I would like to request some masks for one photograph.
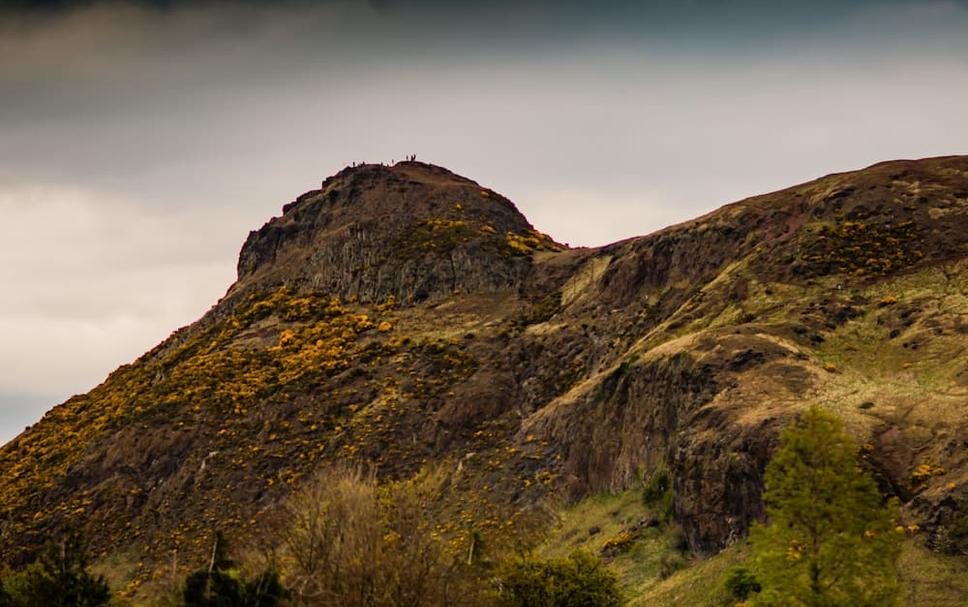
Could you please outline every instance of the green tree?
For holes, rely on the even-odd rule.
[[[896,604],[898,593],[895,564],[899,552],[901,536],[894,531],[897,514],[897,500],[884,501],[870,475],[859,466],[858,448],[837,417],[813,407],[781,434],[781,443],[766,470],[764,500],[770,525],[754,527],[751,533],[756,581],[763,588],[752,600],[753,605],[779,605],[797,607],[881,607]]]
[[[287,595],[275,571],[267,570],[252,580],[244,580],[234,561],[228,557],[227,544],[221,532],[217,532],[213,544],[212,554],[208,567],[194,572],[187,577],[182,594],[185,607],[274,607]]]
[[[107,584],[102,576],[93,576],[87,570],[87,560],[82,536],[70,532],[62,541],[48,543],[38,560],[21,571],[9,575],[3,582],[3,588],[0,592],[0,606],[21,607],[33,607],[41,605],[48,607],[100,607],[109,603],[110,592]]]
[[[519,557],[506,564],[499,585],[499,604],[503,607],[618,607],[624,604],[615,575],[604,567],[600,560],[588,552],[579,550],[572,553],[568,558],[538,559],[531,557]]]

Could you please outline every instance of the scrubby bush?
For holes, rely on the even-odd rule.
[[[280,582],[277,573],[270,569],[250,580],[244,580],[235,562],[227,556],[227,545],[222,534],[217,532],[213,545],[212,555],[208,567],[194,572],[187,577],[182,593],[185,607],[276,607],[287,594]]]
[[[499,581],[499,607],[618,607],[624,604],[615,575],[603,566],[600,560],[586,551],[575,551],[567,558],[541,559],[528,556],[519,556],[504,565]]]
[[[674,496],[671,477],[667,469],[664,466],[657,469],[646,483],[642,491],[643,502],[654,509],[660,515],[667,520],[671,518],[673,513],[673,500]]]
[[[660,500],[670,488],[671,484],[667,470],[663,467],[655,471],[643,489],[643,499],[646,504],[651,505]]]
[[[740,601],[744,601],[754,594],[760,592],[762,588],[752,572],[747,567],[737,566],[730,569],[727,573],[724,585],[732,598]]]
[[[294,604],[301,606],[346,607],[399,607],[413,605],[481,605],[486,588],[482,573],[475,565],[476,544],[462,550],[459,542],[449,542],[434,528],[432,512],[436,488],[433,477],[379,485],[373,477],[354,469],[337,468],[325,471],[290,499],[283,515],[284,540],[280,556],[286,583],[292,590]]]

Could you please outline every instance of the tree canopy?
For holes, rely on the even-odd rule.
[[[781,434],[781,443],[766,470],[764,500],[769,522],[768,526],[755,526],[751,533],[754,555],[753,570],[762,590],[750,601],[754,606],[779,605],[799,607],[882,607],[896,604],[899,590],[895,567],[901,536],[894,530],[897,517],[896,500],[885,501],[870,474],[861,467],[856,444],[837,417],[814,406]]]

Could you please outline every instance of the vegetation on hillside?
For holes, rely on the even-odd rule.
[[[339,468],[325,471],[289,500],[279,521],[278,560],[284,581],[292,591],[294,605],[304,606],[389,607],[397,605],[477,605],[484,587],[481,570],[475,567],[483,551],[481,544],[466,546],[440,532],[435,515],[441,495],[440,478],[425,475],[411,480],[379,485],[374,477],[352,469]]]
[[[16,572],[4,571],[0,577],[0,607],[100,607],[108,605],[111,592],[104,578],[88,571],[88,557],[81,535],[71,532],[57,542],[49,542],[36,561]]]
[[[669,558],[682,548],[659,540],[677,528],[668,515],[672,488],[666,469],[661,467],[626,497],[606,497],[566,514],[549,537],[546,519],[516,526],[517,538],[475,532],[469,545],[442,526],[448,481],[444,474],[426,472],[408,480],[385,483],[356,467],[327,468],[290,497],[265,529],[249,541],[258,546],[257,573],[247,579],[224,551],[225,541],[217,534],[209,566],[190,575],[182,584],[182,603],[188,607],[226,605],[366,606],[393,607],[412,604],[511,607],[613,607],[624,604],[628,592],[661,587],[662,582],[703,570],[685,561],[669,570]],[[902,591],[895,566],[905,534],[896,530],[896,504],[884,500],[858,458],[858,447],[836,416],[812,407],[786,430],[767,470],[765,495],[770,525],[755,527],[751,540],[752,558],[721,573],[723,592],[709,594],[710,604],[883,606],[894,603]],[[615,526],[582,527],[607,517],[606,510],[617,520]]]
[[[619,607],[624,604],[615,574],[604,567],[600,560],[590,553],[578,550],[566,558],[540,559],[524,556],[509,561],[505,566],[499,581],[499,602],[502,607]]]
[[[227,543],[222,532],[217,532],[213,541],[211,556],[206,566],[194,572],[187,577],[181,590],[181,597],[184,607],[275,607],[288,597],[288,593],[280,583],[277,571],[270,566],[252,579],[244,579],[234,560],[229,557]]]
[[[468,545],[437,523],[447,488],[441,475],[426,473],[406,481],[379,483],[374,475],[349,466],[326,469],[290,497],[265,528],[242,536],[244,563],[232,558],[225,534],[216,530],[204,565],[175,582],[176,586],[155,599],[158,605],[174,607],[405,607],[414,605],[484,607],[617,607],[624,603],[615,576],[591,553],[576,550],[567,558],[541,558],[529,549],[544,532],[546,521],[535,515],[528,524],[514,527],[515,538],[476,531]],[[48,556],[19,572],[8,572],[0,577],[0,604],[4,607],[95,607],[108,604],[109,590],[103,578],[88,574],[85,551],[74,535],[67,545],[52,547]]]
[[[896,564],[904,529],[896,530],[898,515],[896,499],[885,503],[872,477],[859,466],[857,445],[838,418],[814,406],[782,433],[780,447],[773,456],[766,472],[766,489],[764,495],[769,525],[755,525],[751,533],[755,580],[732,577],[733,588],[740,594],[751,594],[760,586],[751,604],[767,606],[830,606],[885,607],[896,603],[898,592]]]
[[[164,424],[178,431],[191,431],[210,444],[206,451],[231,464],[223,491],[210,502],[195,503],[195,514],[179,521],[169,540],[157,546],[158,553],[204,554],[208,529],[253,524],[231,514],[240,506],[231,493],[246,490],[251,496],[295,483],[325,458],[363,459],[380,467],[383,474],[408,476],[424,465],[420,454],[405,449],[414,432],[422,431],[423,407],[433,406],[453,382],[466,377],[476,366],[460,340],[411,340],[392,329],[393,301],[365,308],[317,294],[294,293],[281,287],[269,293],[249,296],[229,315],[213,318],[194,331],[179,333],[135,363],[116,371],[103,385],[49,413],[46,421],[17,439],[0,457],[8,473],[1,502],[8,532],[26,538],[28,528],[40,525],[52,534],[74,521],[87,521],[87,533],[94,538],[109,534],[126,517],[102,504],[115,495],[98,495],[91,487],[48,509],[32,510],[46,492],[61,481],[99,439],[110,433]],[[464,465],[496,468],[522,458],[524,453],[493,444],[503,433],[499,418],[478,429],[470,439],[481,459]],[[147,497],[141,475],[114,477],[111,492],[126,492],[131,511],[141,509]],[[488,516],[487,496],[470,487],[460,498],[464,508],[480,513],[482,525],[504,525]],[[325,385],[330,393],[325,407],[280,408],[268,404],[302,398]],[[256,477],[261,486],[241,482]]]

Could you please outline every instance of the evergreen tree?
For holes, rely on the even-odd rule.
[[[899,552],[901,536],[894,531],[898,508],[895,499],[885,503],[872,477],[859,466],[856,446],[838,418],[814,406],[781,434],[781,444],[766,471],[764,500],[769,521],[769,526],[755,526],[751,533],[756,581],[763,588],[752,601],[753,605],[804,607],[883,607],[896,604],[898,593],[895,564]]]

